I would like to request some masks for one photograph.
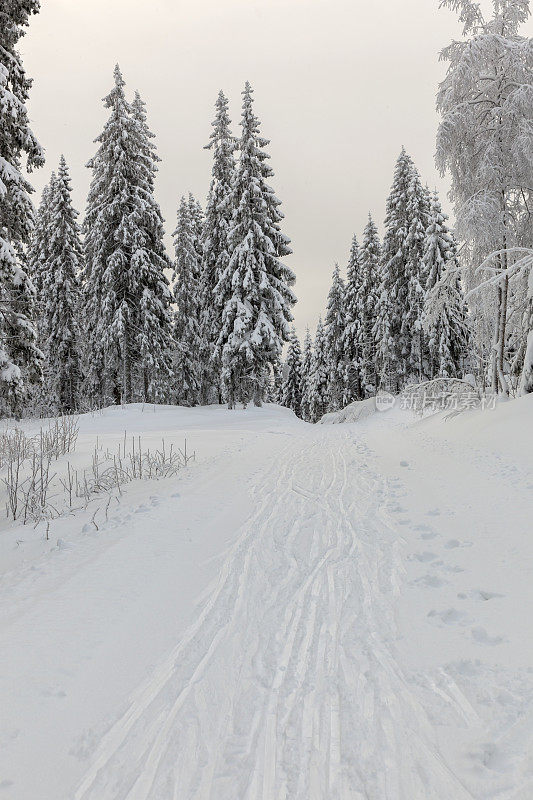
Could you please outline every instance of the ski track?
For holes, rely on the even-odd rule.
[[[90,767],[74,796],[74,800],[445,800],[473,798],[440,756],[431,722],[395,658],[395,602],[403,577],[396,529],[386,510],[395,493],[370,467],[372,457],[362,438],[344,430],[327,428],[291,438],[269,470],[252,476],[256,508],[242,527],[194,623],[170,655],[132,697],[127,711],[104,734]],[[476,714],[450,678],[441,693],[457,716],[466,719]]]

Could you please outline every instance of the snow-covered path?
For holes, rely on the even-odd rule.
[[[368,469],[366,448],[344,431],[318,429],[295,438],[281,452],[269,471],[256,477],[253,491],[257,508],[246,521],[202,613],[164,665],[149,682],[142,686],[125,714],[106,735],[76,797],[104,800],[154,798],[366,798],[425,797],[430,784],[434,798],[458,798],[470,796],[438,759],[426,715],[408,688],[394,657],[394,605],[401,569],[396,536],[384,508],[389,495],[383,481]],[[404,745],[406,735],[411,740],[407,752]]]
[[[404,651],[417,645],[417,640],[402,623],[404,590],[416,581],[417,599],[438,587],[439,568],[428,572],[435,558],[423,552],[413,563],[405,557],[407,525],[420,537],[438,536],[429,526],[399,518],[400,504],[410,500],[396,469],[388,473],[374,448],[387,436],[402,436],[401,430],[383,420],[358,425],[307,427],[286,417],[246,439],[241,456],[207,467],[199,485],[205,490],[216,472],[233,469],[234,501],[244,508],[235,531],[228,527],[228,503],[219,498],[208,528],[226,527],[230,544],[203,595],[199,610],[176,629],[174,649],[161,656],[97,736],[94,732],[69,794],[61,796],[44,786],[40,800],[177,800],[447,800],[528,798],[527,780],[514,785],[506,764],[488,785],[485,766],[469,775],[464,763],[452,763],[445,736],[463,730],[469,742],[479,736],[485,723],[450,670],[426,668],[423,654],[410,665]],[[3,787],[0,778],[0,798],[31,799],[12,782]],[[127,539],[118,543],[120,557],[128,559]],[[144,618],[137,634],[151,640]],[[434,583],[426,583],[412,569],[421,568]],[[433,627],[445,648],[447,631]],[[457,652],[457,658],[470,655],[470,645]],[[525,740],[533,732],[526,718]],[[498,688],[508,692],[512,677]],[[446,456],[433,451],[435,463]],[[105,669],[106,652],[98,655]],[[91,579],[88,570],[77,579]],[[57,768],[66,754],[58,753]],[[415,632],[421,620],[412,619]],[[102,556],[96,566],[105,569]]]

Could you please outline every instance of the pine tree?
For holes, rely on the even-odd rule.
[[[424,255],[425,234],[429,220],[427,193],[421,184],[418,173],[410,157],[403,148],[396,165],[393,184],[387,204],[386,231],[383,246],[375,327],[379,384],[397,392],[409,379],[422,380],[425,373],[425,346],[422,328],[422,317],[425,292]]]
[[[53,179],[47,194],[48,202],[46,236],[47,241],[46,262],[40,279],[42,316],[40,325],[41,339],[46,360],[44,373],[43,396],[47,405],[62,413],[71,413],[79,408],[82,373],[82,353],[80,331],[80,293],[79,278],[83,265],[83,254],[77,220],[78,213],[72,206],[70,177],[65,159],[61,156],[58,173]]]
[[[259,134],[259,122],[253,111],[252,90],[248,82],[243,93],[242,132],[240,143],[240,157],[233,181],[230,201],[233,210],[231,228],[228,236],[230,259],[215,288],[223,305],[222,326],[217,342],[217,350],[222,363],[222,374],[230,409],[238,395],[245,401],[252,396],[256,405],[260,405],[267,374],[281,354],[283,342],[288,340],[289,324],[292,320],[291,308],[296,299],[290,287],[295,281],[294,273],[279,259],[291,253],[288,238],[282,234],[280,226],[283,216],[279,208],[280,202],[266,181],[274,174],[266,162],[269,157],[265,151],[268,141]]]
[[[157,399],[161,396],[170,372],[171,339],[168,283],[163,270],[169,266],[163,243],[163,228],[161,214],[153,195],[155,164],[153,158],[152,136],[147,127],[142,103],[139,98],[134,107],[125,100],[123,77],[117,65],[114,72],[115,85],[103,102],[111,113],[102,133],[96,140],[101,145],[88,165],[93,171],[84,226],[86,259],[84,286],[87,325],[89,338],[89,384],[96,399],[128,402],[136,396]]]
[[[25,252],[30,240],[33,226],[33,210],[30,198],[31,186],[22,174],[22,158],[24,153],[28,172],[44,163],[43,153],[30,128],[25,103],[28,97],[32,81],[26,76],[20,55],[16,48],[31,15],[39,12],[39,0],[25,0],[25,2],[1,2],[0,7],[0,275],[0,413],[20,412],[27,396],[29,386],[40,381],[43,355],[37,346],[35,328],[32,322],[34,315],[35,290],[25,270]]]
[[[216,117],[212,124],[213,130],[206,148],[213,151],[212,179],[207,202],[202,241],[202,250],[201,281],[200,285],[202,341],[205,349],[201,356],[205,367],[203,377],[202,400],[205,404],[214,395],[220,400],[221,366],[215,352],[215,347],[222,325],[220,300],[216,292],[216,288],[229,263],[229,252],[228,237],[231,224],[232,208],[230,200],[232,178],[235,168],[234,154],[236,145],[230,130],[231,121],[228,114],[228,101],[221,90],[216,103]]]
[[[322,319],[319,320],[315,337],[311,369],[309,396],[309,415],[310,421],[316,423],[328,410],[330,404],[329,389],[329,382],[330,372],[328,366],[326,338],[323,326]]]
[[[334,411],[342,407],[345,390],[345,384],[346,366],[344,348],[344,341],[346,325],[344,294],[345,290],[344,282],[341,277],[338,264],[336,264],[333,272],[332,283],[328,296],[325,333],[326,341],[326,353],[329,375],[329,410]]]
[[[424,257],[425,270],[427,277],[427,290],[424,307],[423,323],[427,338],[429,353],[429,377],[460,377],[468,360],[470,339],[467,318],[467,310],[459,278],[459,267],[456,242],[446,225],[447,218],[443,211],[436,191],[431,201],[430,223],[427,230]]]
[[[292,327],[290,335],[288,351],[284,367],[284,372],[281,393],[281,405],[293,410],[296,416],[301,416],[302,388],[302,357],[300,343],[294,327]]]
[[[313,345],[309,329],[307,327],[303,348],[301,376],[302,376],[302,391],[301,414],[303,420],[310,421],[311,384],[313,351]]]
[[[178,403],[184,405],[196,405],[199,401],[200,380],[199,363],[201,344],[199,322],[199,285],[200,269],[199,256],[196,246],[196,231],[194,213],[191,203],[182,197],[178,212],[177,226],[173,235],[176,259],[172,278],[174,282],[174,298],[176,305],[174,320],[174,336],[177,346],[175,357],[176,398]]]

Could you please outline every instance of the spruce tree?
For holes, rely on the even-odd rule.
[[[163,246],[163,228],[161,214],[153,195],[154,173],[153,150],[140,99],[133,108],[125,98],[123,79],[118,65],[114,72],[115,85],[103,102],[111,113],[102,133],[96,140],[101,145],[88,165],[93,171],[84,226],[86,259],[84,285],[87,327],[89,339],[89,385],[96,399],[128,402],[135,398],[160,399],[170,372],[171,338],[168,283],[163,270],[170,265]]]
[[[30,198],[31,186],[22,174],[22,160],[25,155],[27,172],[44,164],[43,153],[29,126],[26,104],[32,82],[26,75],[17,46],[31,15],[39,12],[39,0],[25,0],[25,2],[1,2],[0,7],[0,413],[21,412],[30,386],[41,379],[42,354],[37,345],[35,328],[32,321],[34,316],[35,290],[25,270],[26,249],[30,241],[33,224],[33,210]]]
[[[61,156],[58,173],[53,179],[48,192],[48,217],[46,231],[47,245],[46,260],[40,282],[41,318],[40,331],[45,360],[43,397],[47,405],[62,413],[71,413],[79,408],[82,373],[82,355],[80,325],[80,292],[79,279],[83,266],[83,254],[77,220],[78,213],[72,206],[70,177],[65,159]]]
[[[307,327],[303,348],[301,376],[302,378],[302,390],[301,413],[302,419],[309,421],[311,417],[310,413],[312,364],[313,354],[313,345],[309,329]]]
[[[329,375],[329,410],[334,411],[342,408],[345,392],[345,386],[346,366],[344,350],[344,340],[346,324],[345,307],[345,286],[339,270],[338,264],[336,264],[333,272],[332,283],[328,296],[325,333],[326,341],[326,353]]]
[[[427,289],[424,307],[423,323],[427,338],[429,353],[429,377],[460,377],[468,360],[470,340],[466,305],[460,283],[456,241],[446,225],[447,218],[442,209],[437,193],[435,191],[431,203],[430,223],[427,230],[424,257]]]
[[[199,361],[201,345],[199,319],[200,302],[199,291],[200,264],[196,243],[196,223],[194,217],[194,209],[189,201],[182,197],[178,211],[177,226],[174,233],[175,261],[172,279],[174,283],[174,299],[176,306],[174,318],[174,338],[176,343],[175,364],[175,396],[179,405],[196,405],[199,401],[200,380]]]
[[[46,273],[49,260],[49,251],[50,203],[51,189],[56,177],[53,172],[50,181],[43,189],[39,206],[35,215],[34,224],[27,259],[28,273],[36,292],[36,300],[35,309],[37,324],[41,315],[40,304],[43,282]]]
[[[281,231],[282,214],[279,208],[280,202],[266,181],[274,174],[266,162],[269,157],[265,151],[268,141],[259,134],[259,121],[253,111],[252,87],[247,83],[243,92],[242,131],[239,147],[240,159],[235,172],[230,200],[233,212],[231,226],[228,236],[230,259],[215,289],[222,303],[222,325],[216,348],[222,363],[222,374],[230,409],[234,406],[235,400],[253,398],[255,404],[260,406],[267,375],[281,354],[283,343],[289,339],[289,324],[292,320],[291,308],[297,300],[290,287],[295,283],[295,275],[280,259],[290,253],[289,240]]]
[[[422,326],[422,315],[425,290],[424,257],[425,234],[429,220],[429,212],[426,192],[422,185],[417,171],[407,152],[403,149],[397,161],[392,189],[387,202],[386,231],[383,246],[375,328],[379,383],[387,388],[397,392],[409,379],[422,380],[425,372],[425,347]]]
[[[289,345],[286,358],[281,392],[281,405],[293,410],[296,416],[301,416],[302,388],[302,357],[300,343],[294,327],[292,327],[290,335]]]
[[[373,333],[376,321],[378,298],[378,290],[379,272],[381,257],[381,246],[377,228],[370,214],[364,231],[360,254],[360,261],[362,277],[362,295],[361,306],[363,322],[362,357],[362,380],[365,396],[375,393],[377,384],[376,371],[376,352],[375,341]]]
[[[315,423],[327,412],[330,405],[329,386],[330,371],[328,363],[326,338],[323,326],[322,319],[319,320],[315,337],[311,368],[309,395],[309,417],[311,422]]]
[[[202,256],[200,290],[202,343],[204,347],[202,358],[205,367],[203,375],[202,402],[206,403],[214,396],[220,401],[221,366],[215,352],[215,347],[222,325],[221,317],[222,307],[216,289],[218,283],[229,263],[229,250],[228,237],[231,224],[232,210],[230,199],[232,178],[235,168],[235,141],[230,130],[231,121],[228,112],[228,101],[221,90],[216,103],[216,116],[212,124],[213,130],[206,148],[213,151],[212,179],[207,202],[202,240]]]
[[[132,106],[132,117],[137,126],[137,163],[139,190],[137,202],[138,223],[142,233],[139,237],[140,248],[135,255],[142,288],[140,303],[137,349],[138,354],[137,375],[138,380],[137,395],[145,401],[160,402],[170,399],[173,376],[173,361],[172,314],[171,309],[172,295],[165,272],[171,265],[164,247],[164,221],[154,195],[155,178],[160,160],[153,142],[155,136],[148,126],[145,105],[137,91]]]
[[[365,385],[363,348],[365,327],[363,310],[365,301],[363,291],[363,279],[359,247],[356,235],[353,236],[347,271],[347,278],[345,296],[345,326],[343,334],[343,353],[345,366],[344,394],[343,399],[344,405],[363,398]]]

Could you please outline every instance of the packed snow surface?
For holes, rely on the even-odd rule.
[[[533,797],[533,580],[533,399],[532,395],[485,412],[469,412],[447,422],[438,417],[418,422],[404,411],[357,415],[356,423],[310,426],[277,406],[229,412],[221,407],[194,409],[131,406],[82,417],[76,458],[89,460],[94,440],[114,448],[127,431],[149,444],[164,439],[197,451],[197,461],[171,479],[130,484],[105,513],[96,505],[51,523],[47,542],[44,527],[4,523],[0,534],[1,581],[0,586],[0,800],[393,800],[527,800]]]

